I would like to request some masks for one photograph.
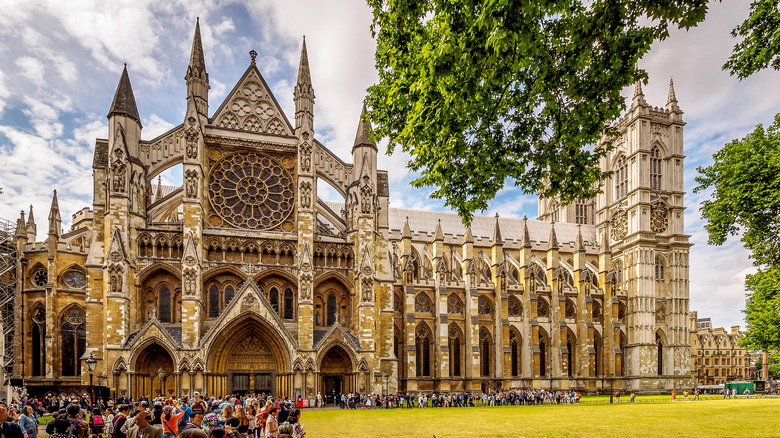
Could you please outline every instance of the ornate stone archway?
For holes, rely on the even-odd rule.
[[[207,394],[216,396],[238,393],[268,393],[280,397],[289,397],[292,373],[290,371],[290,354],[274,328],[268,323],[254,313],[248,313],[225,326],[216,336],[207,355]]]
[[[166,348],[156,342],[152,342],[141,348],[135,356],[131,373],[133,381],[132,386],[133,397],[137,398],[150,395],[157,396],[161,394],[168,396],[175,395],[177,391],[174,359]],[[160,370],[162,370],[162,380],[160,377]]]

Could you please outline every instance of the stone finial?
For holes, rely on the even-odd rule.
[[[29,213],[25,226],[29,228],[29,227],[33,226],[34,228],[35,224],[36,226],[33,211],[33,205],[31,204],[30,206]]]
[[[610,253],[611,251],[609,239],[609,222],[607,222],[607,226],[604,229],[602,235],[602,239],[601,244],[600,253]]]
[[[555,226],[555,221],[551,221],[551,228],[548,246],[548,250],[557,250],[560,248],[559,247],[556,234],[554,224]]]
[[[473,244],[474,242],[472,231],[470,226],[468,227],[467,227],[465,232],[463,244]]]
[[[376,144],[371,138],[372,127],[367,117],[367,108],[364,102],[363,105],[357,131],[353,148],[363,145],[367,145],[372,146],[376,149]]]
[[[109,119],[113,115],[125,115],[135,120],[141,126],[140,118],[129,77],[127,67],[126,63],[125,65],[117,87],[113,101],[108,114]]]
[[[158,180],[156,189],[155,194],[155,202],[160,200],[163,196],[162,195],[161,180],[161,176],[158,175]]]
[[[409,224],[409,218],[407,215],[402,231],[402,238],[411,238],[411,232]]]
[[[523,220],[523,234],[522,247],[525,248],[531,248],[532,244],[531,243],[530,237],[527,225],[527,216],[524,215]]]
[[[439,219],[435,229],[433,241],[442,241],[445,239],[444,238],[441,226],[441,220]]]
[[[495,220],[494,231],[492,240],[492,244],[495,245],[501,245],[504,243],[502,238],[502,234],[500,229],[499,220],[499,216],[497,212],[495,215]]]
[[[258,54],[253,48],[249,53],[251,60],[251,64],[254,65],[256,64],[256,58]]]
[[[679,107],[674,88],[673,78],[670,78],[670,82],[668,94],[668,99],[666,107],[668,111],[673,112],[681,112]]]
[[[59,238],[61,231],[61,222],[62,224],[58,203],[57,192],[55,189],[54,191],[48,219],[49,219],[49,235],[53,235]]]
[[[576,238],[574,251],[577,252],[585,252],[585,247],[581,231],[581,225],[579,224],[577,225],[578,231],[577,236]]]
[[[646,106],[648,104],[645,100],[641,82],[642,81],[638,80],[635,85],[635,89],[633,98],[632,103],[632,107],[642,106]]]

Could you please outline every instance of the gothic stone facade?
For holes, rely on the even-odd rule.
[[[688,325],[688,238],[683,231],[683,120],[672,89],[666,108],[649,107],[638,86],[632,107],[619,122],[618,146],[600,164],[617,172],[597,198],[563,208],[554,200],[540,200],[540,220],[478,217],[465,229],[455,214],[389,208],[388,172],[377,169],[377,151],[366,120],[360,119],[350,162],[345,162],[317,141],[313,126],[314,94],[304,41],[295,93],[295,124],[287,120],[254,60],[221,105],[209,116],[209,83],[198,26],[186,75],[187,105],[183,123],[155,139],[145,141],[126,67],[122,74],[109,114],[108,138],[95,141],[93,205],[74,214],[72,230],[63,234],[55,191],[46,242],[37,242],[33,212],[18,221],[17,245],[24,255],[19,288],[23,307],[17,322],[26,334],[19,338],[16,375],[24,375],[30,389],[72,391],[88,383],[83,358],[91,353],[98,359],[96,384],[113,388],[118,396],[266,391],[285,396],[332,395],[339,392],[485,391],[500,388],[534,388],[648,392],[688,386],[691,377]],[[155,185],[159,173],[181,164],[183,179],[180,188]],[[323,202],[316,194],[321,183],[330,184],[344,199],[343,203]]]

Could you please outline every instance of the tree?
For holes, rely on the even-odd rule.
[[[748,328],[740,340],[740,345],[749,349],[767,351],[780,349],[780,268],[774,267],[764,270],[760,270],[755,274],[748,276],[746,280],[746,288],[749,292],[747,298],[747,305],[744,311]]]
[[[776,352],[768,356],[768,380],[777,380],[780,375],[780,352]],[[755,367],[758,373],[762,371],[763,363],[763,357],[759,356],[756,362]],[[765,376],[761,377],[767,380]]]
[[[780,113],[766,132],[760,123],[753,132],[741,139],[733,140],[713,155],[714,163],[710,166],[697,168],[699,175],[695,178],[698,184],[693,193],[714,189],[711,199],[704,201],[701,208],[702,217],[708,221],[705,227],[709,235],[709,244],[722,245],[729,236],[740,234],[742,241],[757,265],[780,266]]]
[[[780,0],[757,0],[751,4],[749,17],[732,31],[732,37],[740,37],[744,39],[735,45],[732,55],[723,67],[733,75],[737,75],[741,80],[769,66],[776,70],[780,70],[780,19]]]
[[[624,111],[625,101],[619,91],[647,76],[636,64],[656,40],[667,38],[669,26],[689,28],[704,19],[708,0],[599,0],[586,2],[577,0],[526,1],[512,0],[367,0],[374,13],[372,27],[377,39],[376,64],[380,81],[368,90],[369,117],[375,124],[374,138],[387,138],[389,153],[399,146],[412,155],[408,166],[422,175],[412,185],[435,187],[432,197],[441,198],[469,223],[473,212],[487,208],[488,203],[507,182],[520,187],[523,191],[548,197],[559,195],[563,203],[595,195],[607,173],[598,168],[598,161],[610,147],[609,142],[595,146],[599,140],[614,133],[608,125]]]

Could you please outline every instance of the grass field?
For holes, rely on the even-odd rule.
[[[441,438],[484,437],[604,437],[612,436],[631,437],[755,437],[780,436],[780,399],[747,400],[743,399],[657,403],[525,406],[461,408],[396,409],[388,410],[334,410],[304,411],[302,421],[307,431],[307,438],[335,437],[354,438],[378,437],[387,438],[432,437]]]

